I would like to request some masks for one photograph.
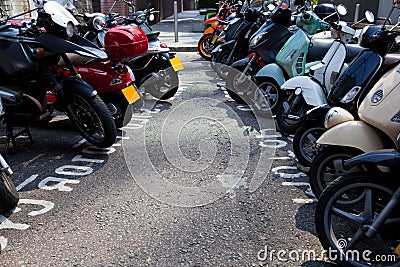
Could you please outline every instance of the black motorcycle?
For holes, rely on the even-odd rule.
[[[72,53],[101,60],[106,60],[107,56],[101,49],[87,40],[76,35],[78,22],[66,9],[56,2],[51,1],[37,8],[38,15],[36,23],[24,24],[20,26],[9,25],[8,20],[33,11],[31,11],[12,17],[0,22],[0,77],[0,96],[4,104],[5,118],[9,125],[27,125],[50,121],[54,109],[65,112],[84,138],[93,145],[99,147],[110,147],[116,140],[116,126],[108,109],[97,93],[95,89],[81,79],[68,58],[67,53]],[[57,65],[61,57],[72,74],[69,78],[64,76]],[[46,97],[47,91],[51,91],[56,97],[57,101],[49,106]]]
[[[349,168],[354,168],[358,166],[369,166],[375,168],[382,167],[389,168],[390,172],[358,172],[345,175],[338,178],[328,185],[321,195],[315,211],[315,224],[318,237],[324,248],[331,253],[331,260],[336,261],[342,266],[400,266],[400,180],[398,176],[400,163],[400,152],[395,150],[382,150],[364,154],[348,160],[345,165]],[[398,136],[398,148],[400,139]]]

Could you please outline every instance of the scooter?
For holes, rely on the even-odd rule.
[[[7,20],[0,23],[0,43],[3,43],[0,53],[3,59],[0,63],[1,75],[0,89],[5,115],[5,119],[9,127],[24,125],[24,126],[51,120],[53,109],[64,111],[83,137],[94,146],[101,147],[110,147],[116,140],[116,126],[105,104],[90,85],[82,80],[68,57],[67,53],[79,54],[101,60],[107,60],[107,55],[95,45],[83,38],[75,34],[78,22],[66,9],[56,2],[50,1],[35,9],[38,13],[37,23],[26,26],[19,27],[8,24]],[[70,77],[64,76],[57,64],[61,56],[71,73]],[[52,91],[57,97],[57,101],[53,105],[47,106],[46,91]],[[10,19],[33,12],[31,10],[7,19]]]
[[[395,65],[400,61],[400,54],[396,53],[385,54],[389,51],[384,51],[385,44],[380,42],[369,43],[366,37],[372,35],[368,32],[374,33],[381,30],[381,26],[367,26],[363,31],[360,38],[360,45],[366,47],[353,61],[337,80],[328,95],[326,104],[321,105],[308,111],[301,119],[301,126],[296,132],[293,141],[293,150],[299,162],[300,168],[305,167],[309,167],[313,159],[319,151],[319,147],[315,141],[327,130],[324,126],[324,118],[331,107],[341,107],[347,110],[356,118],[358,117],[357,112],[359,105],[372,87],[384,73]]]
[[[17,191],[13,182],[10,177],[14,173],[4,158],[0,153],[0,170],[1,174],[0,181],[0,215],[10,211],[16,207],[18,203],[19,199],[19,195]],[[3,123],[5,112],[4,112],[2,103],[0,98],[0,119]],[[0,90],[0,97],[2,93]]]
[[[359,172],[344,175],[332,182],[322,193],[315,211],[315,223],[317,235],[322,245],[326,251],[331,251],[330,260],[334,260],[341,266],[400,266],[400,260],[400,217],[400,180],[398,176],[400,163],[400,150],[378,150],[364,154],[348,160],[345,164],[347,168],[362,168],[366,166],[373,169],[385,168],[387,171],[365,172]],[[400,147],[400,136],[397,136],[397,149]],[[384,255],[377,259],[377,255]],[[380,259],[379,263],[374,260]],[[368,255],[364,251],[368,251]]]
[[[336,37],[327,53],[319,63],[310,67],[309,76],[297,76],[291,78],[281,85],[282,94],[287,97],[279,99],[277,105],[276,116],[277,124],[280,130],[288,134],[294,134],[301,124],[301,117],[305,114],[307,110],[326,103],[326,98],[338,77],[346,69],[345,62],[347,51],[346,44],[350,43],[355,35],[356,31],[352,28],[346,25],[346,23],[330,22],[332,36]],[[337,10],[338,14],[342,16],[347,15],[347,9],[342,5],[338,5]]]
[[[214,54],[218,54],[215,59],[212,63],[213,69],[216,71],[217,75],[223,79],[226,79],[229,72],[229,66],[234,62],[245,57],[248,54],[250,41],[251,36],[255,33],[266,20],[266,18],[263,14],[262,11],[254,8],[250,7],[244,11],[244,15],[243,20],[240,25],[235,32],[232,40],[227,40],[221,45],[215,48],[212,52]]]
[[[359,121],[348,111],[339,107],[332,108],[327,114],[325,118],[325,126],[328,130],[317,140],[317,144],[321,147],[321,151],[316,155],[312,162],[310,169],[309,176],[311,187],[315,195],[318,197],[324,188],[337,177],[353,170],[349,170],[344,167],[343,162],[348,159],[362,153],[375,150],[395,148],[397,134],[400,130],[400,114],[397,106],[400,87],[400,64],[387,72],[377,81],[361,103],[358,109]],[[371,46],[376,42],[382,43],[382,49],[388,51],[394,46],[397,33],[383,28],[379,31],[368,34],[368,32],[364,33],[363,38],[364,42],[369,42]],[[392,11],[398,6],[393,4]]]
[[[311,38],[309,37],[320,31],[327,31],[330,27],[329,23],[322,20],[312,11],[304,11],[296,18],[296,24],[298,28],[291,36],[280,50],[275,59],[276,63],[270,63],[259,70],[255,76],[258,85],[262,85],[262,83],[266,82],[261,89],[264,91],[254,90],[253,103],[254,111],[261,115],[268,114],[271,109],[272,104],[273,111],[277,108],[284,97],[283,92],[279,89],[283,85],[287,78],[298,76],[303,76],[309,69],[313,65],[317,64],[319,62],[313,62],[306,64],[308,54],[311,43]],[[270,101],[265,100],[266,96],[272,98],[271,105],[269,103]],[[267,91],[264,92],[265,86]]]

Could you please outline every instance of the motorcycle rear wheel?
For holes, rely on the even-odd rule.
[[[317,235],[324,249],[331,252],[330,256],[335,257],[340,266],[350,267],[355,266],[376,266],[371,262],[367,262],[367,259],[361,257],[366,250],[372,251],[367,257],[374,259],[374,255],[388,255],[388,253],[381,251],[386,248],[396,248],[399,244],[397,240],[400,237],[398,229],[400,225],[398,224],[386,229],[377,229],[378,233],[376,237],[372,239],[367,237],[362,229],[363,225],[370,225],[376,218],[393,194],[393,190],[397,189],[399,185],[394,183],[395,179],[391,178],[382,179],[381,174],[354,173],[348,175],[342,176],[331,183],[323,192],[318,202],[315,213],[315,223]],[[352,252],[358,252],[360,260],[355,260],[350,258],[346,259],[346,253],[342,249],[348,246],[352,241],[353,247],[348,249]],[[400,258],[398,255],[395,262],[378,262],[378,266],[399,266],[400,262]],[[389,218],[400,218],[400,209],[397,209]],[[348,202],[353,199],[351,206],[347,205],[343,208],[340,203],[344,200]],[[370,209],[372,213],[372,219],[365,218]],[[357,233],[361,233],[362,239],[356,239]],[[396,256],[394,249],[390,253]],[[349,252],[348,256],[357,255]]]
[[[75,93],[71,95],[72,102],[67,108],[67,113],[71,121],[77,128],[80,133],[88,142],[97,147],[102,148],[107,148],[114,144],[117,135],[116,126],[112,117],[107,107],[101,98],[97,95],[89,98],[85,98],[78,94]]]
[[[19,200],[19,196],[14,184],[10,178],[9,175],[3,171],[1,172],[0,193],[0,214],[3,214],[14,209],[17,205]]]

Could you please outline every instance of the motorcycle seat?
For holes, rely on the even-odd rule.
[[[332,44],[334,40],[335,39],[313,39],[309,51],[307,58],[307,62],[315,61],[320,60],[324,57],[327,52]],[[345,60],[346,64],[347,63],[351,62],[362,50],[366,49],[355,44],[346,44],[347,52]]]
[[[396,53],[390,53],[385,56],[384,60],[384,64],[386,67],[390,67],[391,66],[399,63],[400,61],[400,53],[398,52]]]
[[[67,53],[67,55],[71,62],[73,66],[80,66],[92,63],[93,62],[98,60],[93,58],[82,56],[77,54],[71,53]],[[58,65],[62,67],[66,67],[66,65],[63,59],[61,58],[58,63]]]

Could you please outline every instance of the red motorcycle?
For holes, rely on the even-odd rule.
[[[117,26],[107,31],[105,35],[105,50],[110,60],[103,62],[76,55],[71,57],[71,61],[79,74],[82,78],[96,89],[99,95],[108,107],[114,119],[117,128],[120,128],[128,124],[131,119],[134,109],[140,109],[143,105],[143,101],[136,89],[134,75],[128,66],[120,63],[121,59],[136,57],[146,52],[148,48],[148,41],[146,36],[142,30],[135,26]],[[67,76],[71,75],[67,67],[63,67],[62,72]],[[51,96],[48,96],[48,100],[51,100]]]

